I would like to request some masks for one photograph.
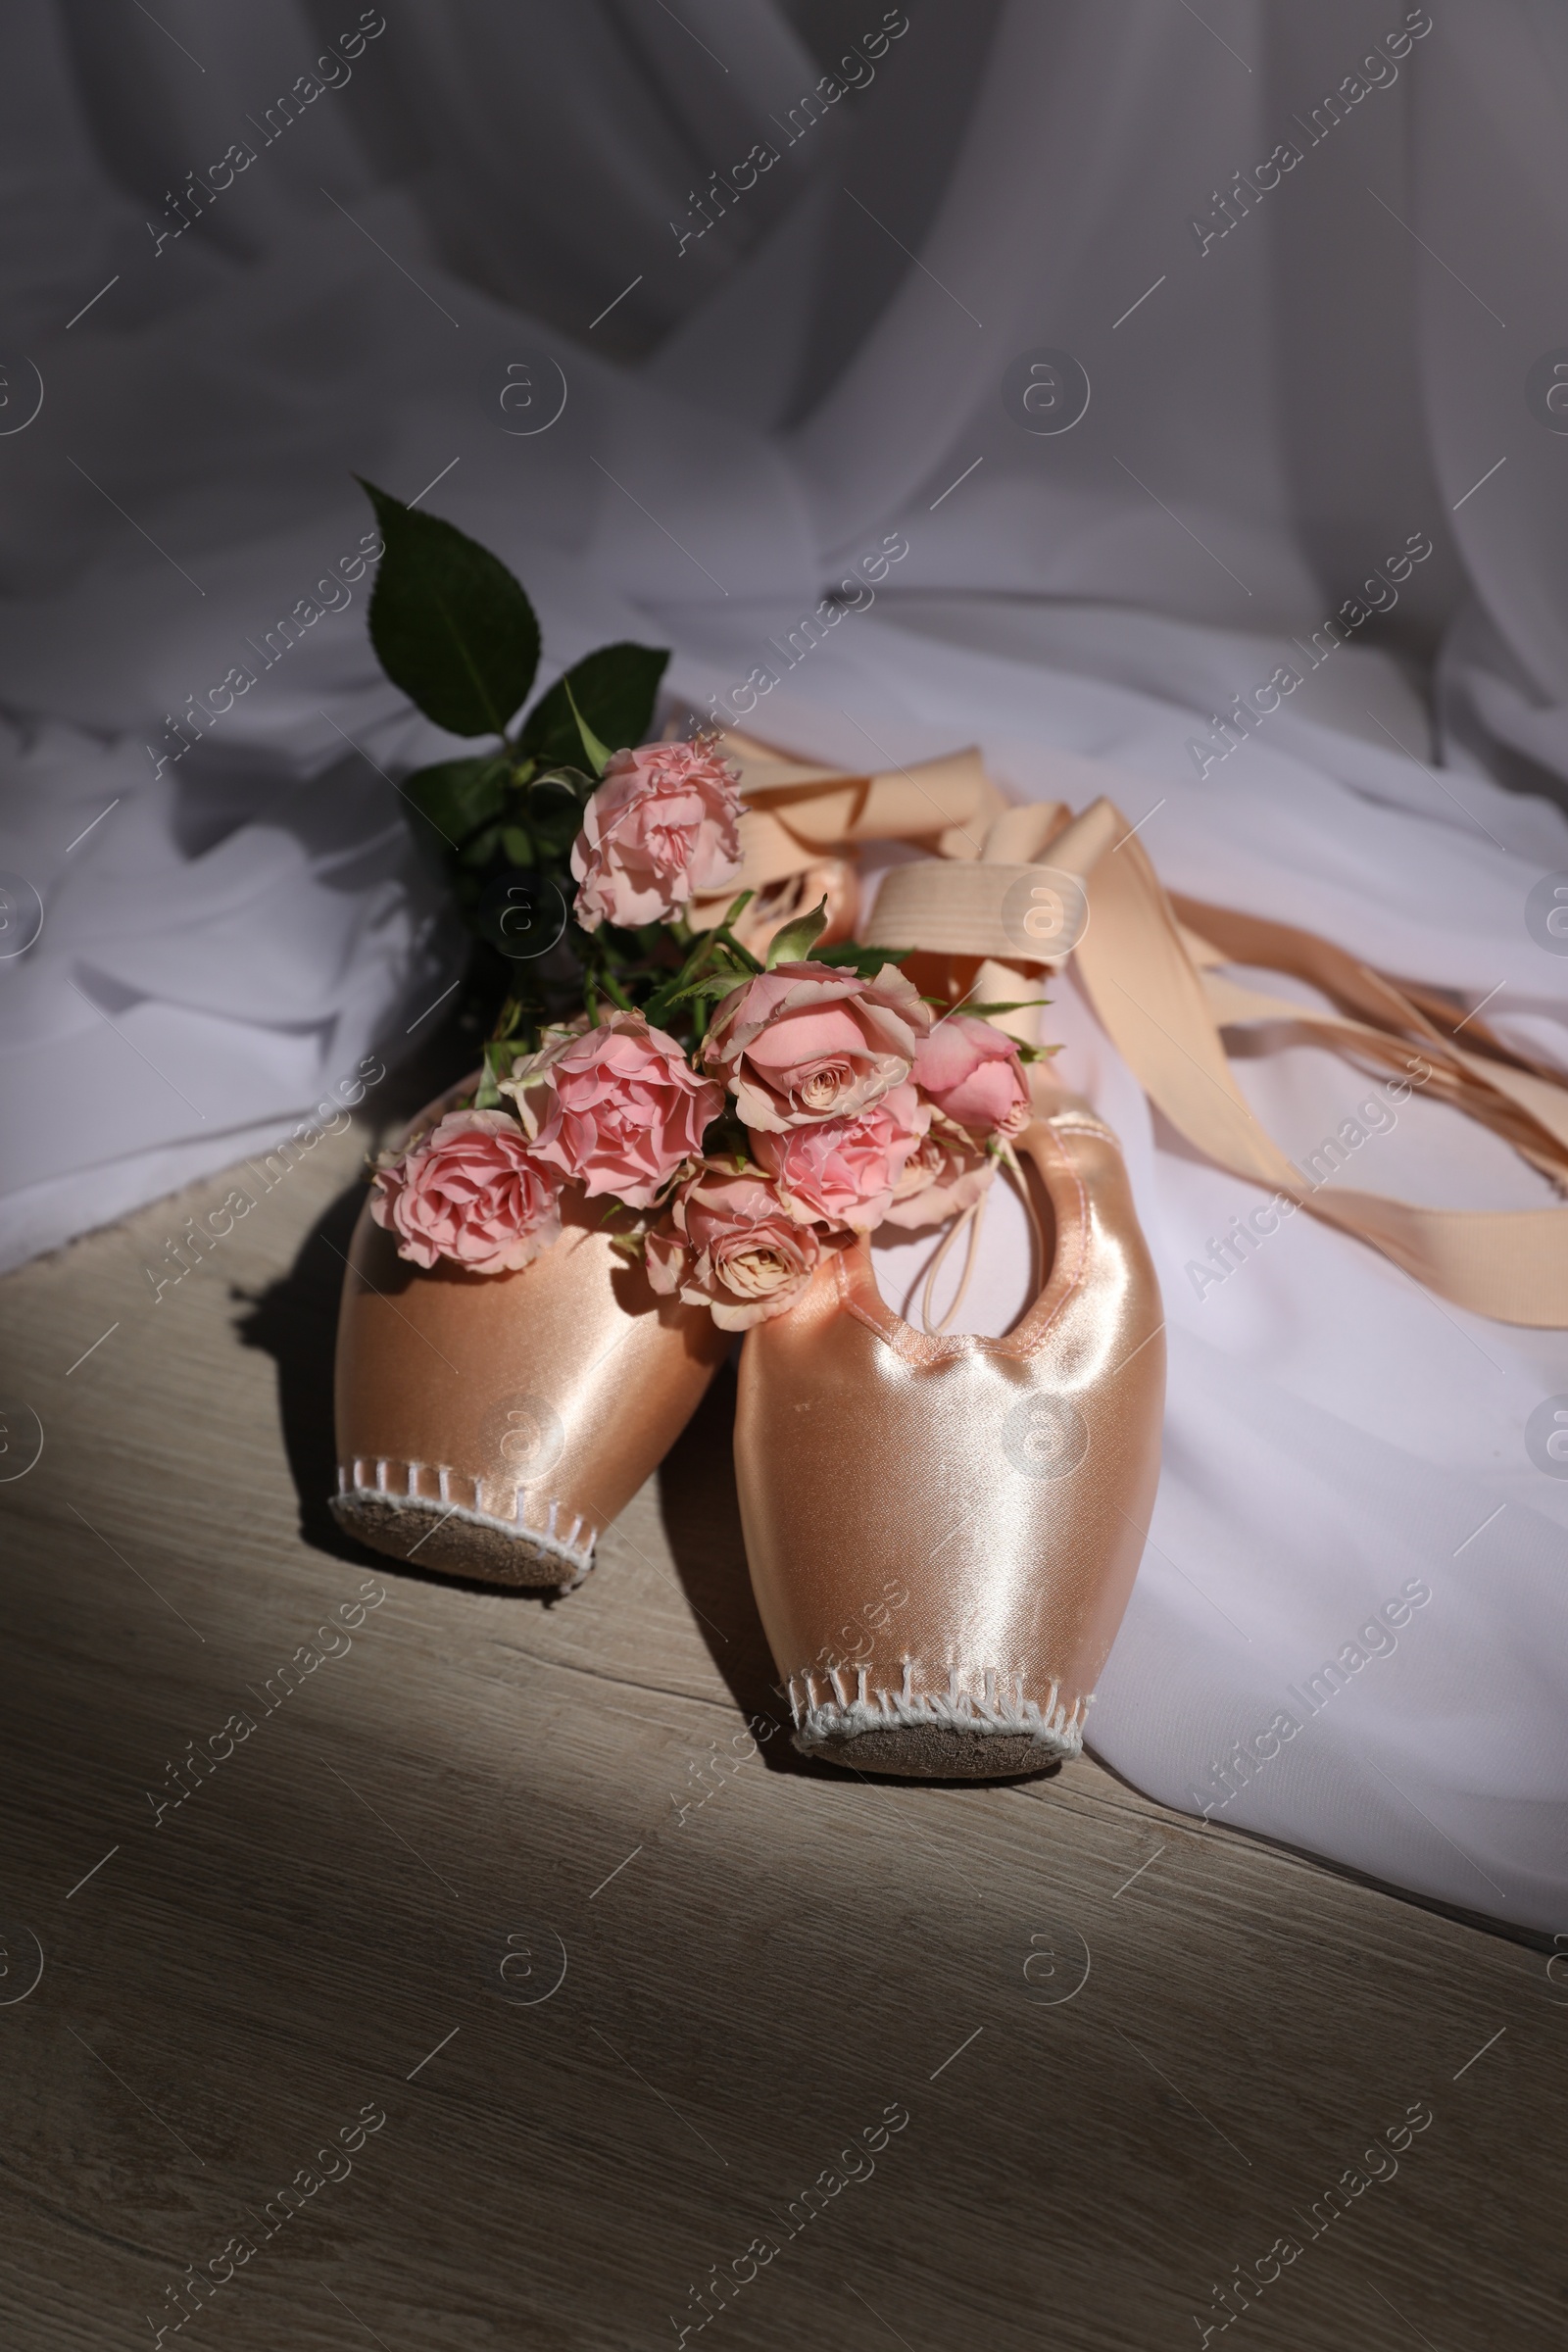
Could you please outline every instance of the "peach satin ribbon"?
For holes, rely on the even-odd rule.
[[[1503,1044],[1485,1024],[1422,985],[1396,981],[1318,936],[1276,921],[1167,895],[1131,824],[1100,790],[1107,771],[1074,757],[1057,762],[1064,779],[1098,795],[1075,818],[1063,804],[1008,805],[973,751],[878,774],[856,774],[798,761],[734,733],[723,744],[742,775],[744,887],[763,888],[876,840],[901,840],[927,853],[885,875],[867,931],[868,943],[962,957],[980,967],[963,981],[977,1002],[1030,997],[1049,966],[1011,914],[1019,875],[1075,876],[1088,893],[1089,922],[1072,953],[1096,1012],[1152,1102],[1203,1155],[1366,1242],[1442,1298],[1496,1320],[1538,1327],[1568,1327],[1568,1208],[1493,1211],[1441,1210],[1334,1184],[1314,1185],[1260,1123],[1236,1081],[1221,1031],[1260,1024],[1264,1043],[1308,1041],[1334,1049],[1358,1067],[1417,1084],[1496,1133],[1560,1189],[1568,1192],[1568,1087],[1551,1069]],[[1311,984],[1333,1010],[1266,995],[1226,975],[1225,965],[1273,968]],[[1031,1014],[1003,1024],[1022,1031]]]

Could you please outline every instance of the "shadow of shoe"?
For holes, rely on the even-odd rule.
[[[752,1731],[764,1763],[773,1771],[832,1783],[842,1782],[842,1773],[798,1753],[791,1740],[792,1720],[787,1690],[780,1683],[752,1592],[733,1468],[733,1425],[737,1387],[733,1362],[722,1366],[693,1419],[665,1457],[659,1474],[662,1518],[674,1568],[714,1663]],[[759,1725],[774,1726],[764,1737]]]
[[[288,1272],[256,1294],[232,1287],[229,1298],[244,1309],[235,1326],[243,1345],[270,1354],[276,1367],[278,1409],[286,1457],[298,1499],[300,1537],[312,1548],[354,1563],[383,1565],[382,1557],[344,1535],[327,1504],[338,1484],[333,1420],[333,1356],[344,1258],[363,1199],[363,1186],[356,1182],[334,1200],[308,1235]]]

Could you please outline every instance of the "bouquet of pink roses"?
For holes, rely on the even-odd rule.
[[[720,1327],[739,1331],[789,1308],[827,1250],[885,1223],[914,1229],[973,1210],[1029,1113],[1020,1058],[1030,1052],[981,1016],[1003,1005],[934,1014],[889,952],[839,940],[813,957],[828,923],[827,904],[788,920],[742,889],[716,923],[701,911],[742,874],[742,805],[735,773],[712,735],[610,750],[598,728],[647,733],[665,657],[650,648],[612,645],[579,662],[508,734],[506,717],[526,698],[538,660],[539,630],[522,588],[496,559],[448,523],[371,490],[386,546],[369,621],[386,671],[449,732],[500,735],[494,751],[417,771],[405,790],[447,845],[459,900],[506,979],[473,1096],[375,1170],[373,1214],[421,1268],[445,1258],[481,1275],[520,1270],[558,1239],[564,1188],[600,1200],[617,1247],[644,1260],[653,1289],[708,1307]]]
[[[825,908],[778,928],[760,958],[737,932],[752,894],[739,894],[718,925],[693,937],[681,910],[739,871],[741,806],[732,771],[709,740],[620,750],[608,760],[571,849],[575,922],[590,938],[603,925],[662,925],[679,959],[638,1005],[617,980],[573,1017],[545,1025],[536,1039],[492,1041],[472,1106],[447,1112],[433,1130],[377,1172],[374,1215],[396,1234],[402,1253],[427,1267],[444,1255],[481,1274],[521,1268],[559,1235],[558,1198],[566,1184],[601,1198],[628,1253],[643,1254],[654,1290],[706,1305],[721,1328],[740,1330],[790,1307],[827,1249],[887,1222],[910,1228],[938,1224],[975,1204],[1028,1112],[1018,1043],[983,1018],[957,1011],[939,1019],[887,955],[842,944],[812,958]]]

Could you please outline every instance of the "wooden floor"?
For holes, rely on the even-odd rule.
[[[905,1788],[807,1767],[791,1753],[748,1588],[729,1466],[726,1384],[607,1541],[588,1586],[561,1603],[454,1585],[355,1551],[331,1523],[330,1358],[340,1257],[356,1205],[366,1129],[321,1143],[200,1267],[155,1301],[147,1276],[189,1208],[222,1200],[223,1177],[0,1282],[8,1466],[24,1463],[35,1412],[42,1456],[0,1488],[5,1679],[0,2014],[4,2105],[1,2340],[36,2352],[175,2341],[218,2347],[458,2352],[488,2346],[707,2346],[1180,2347],[1219,2339],[1216,2283],[1265,2274],[1231,2340],[1268,2348],[1546,2346],[1568,2342],[1568,2236],[1561,2217],[1568,1961],[1161,1809],[1088,1759],[1019,1788]],[[241,1714],[256,1726],[177,1806],[170,1766]],[[1350,2167],[1385,2172],[1331,2222],[1309,2210]],[[1398,2156],[1363,2157],[1414,2106],[1432,2117]],[[276,1673],[309,1643],[329,1655],[287,1696]],[[194,2266],[208,2299],[172,2293]]]

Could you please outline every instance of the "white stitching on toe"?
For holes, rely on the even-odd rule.
[[[339,1464],[336,1503],[376,1502],[407,1510],[411,1504],[425,1512],[445,1505],[445,1516],[514,1537],[519,1535],[568,1572],[562,1582],[563,1592],[576,1590],[593,1567],[599,1531],[577,1513],[566,1537],[557,1533],[563,1506],[558,1498],[535,1497],[519,1487],[515,1493],[512,1518],[482,1508],[480,1482],[453,1472],[448,1465],[439,1467],[440,1503],[419,1492],[418,1473],[429,1465],[395,1461],[394,1457],[355,1457],[350,1464]],[[452,1500],[451,1492],[454,1478],[472,1493],[472,1505]],[[406,1473],[401,1493],[391,1483],[394,1467]],[[373,1486],[366,1474],[373,1458],[375,1475]]]
[[[948,1667],[946,1690],[916,1693],[911,1686],[920,1661],[905,1659],[901,1689],[868,1692],[869,1668],[858,1667],[856,1697],[846,1701],[836,1672],[827,1675],[834,1694],[830,1701],[816,1701],[810,1669],[803,1669],[787,1678],[797,1746],[806,1752],[847,1743],[865,1733],[934,1727],[987,1737],[1027,1738],[1044,1758],[1081,1753],[1084,1722],[1094,1693],[1081,1694],[1069,1704],[1061,1698],[1059,1682],[1053,1679],[1043,1703],[1025,1697],[1022,1671],[1005,1676],[1006,1695],[998,1695],[1004,1678],[997,1667]],[[804,1705],[797,1693],[797,1682],[805,1688]],[[979,1685],[981,1697],[963,1684]]]

